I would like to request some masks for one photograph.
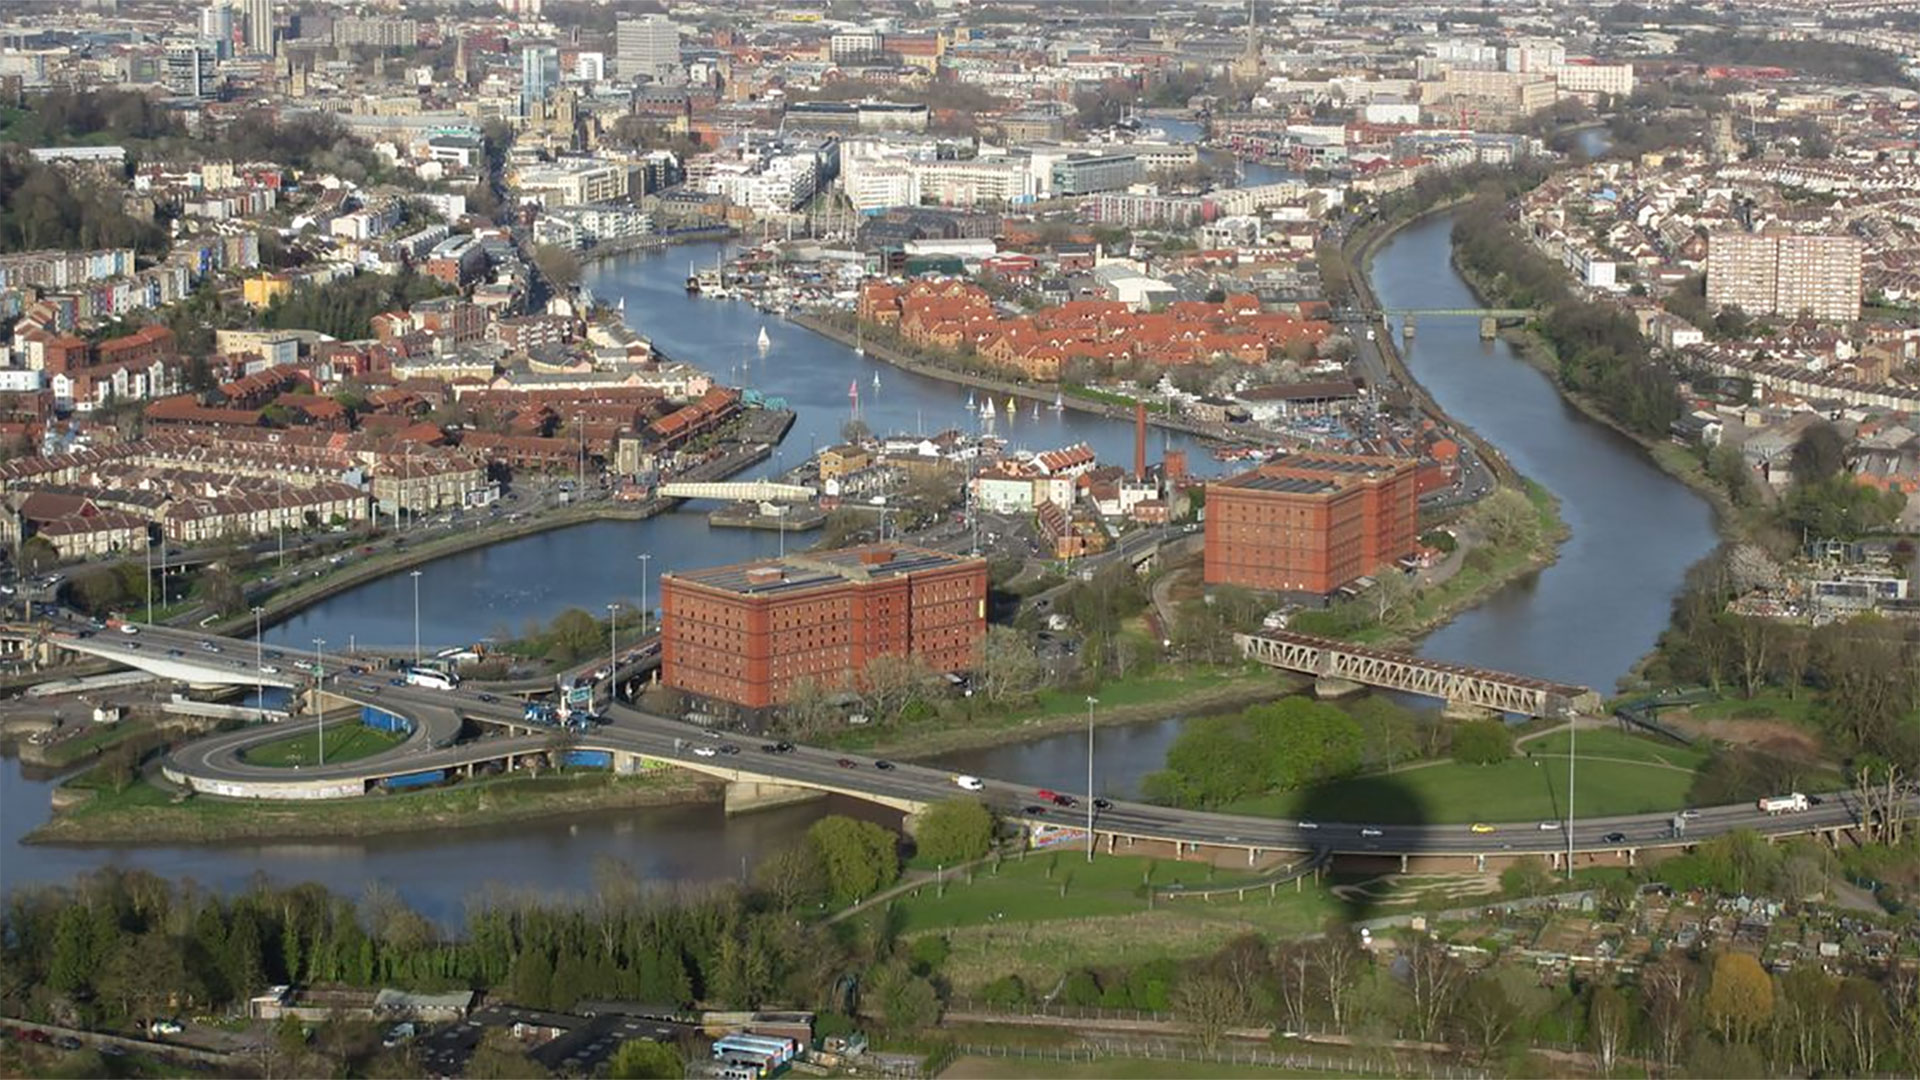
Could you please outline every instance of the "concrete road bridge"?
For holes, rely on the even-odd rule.
[[[352,672],[343,657],[323,656],[329,729],[369,721],[406,732],[406,740],[385,753],[345,763],[289,769],[248,764],[247,749],[285,737],[312,718],[251,727],[194,741],[171,753],[162,766],[170,780],[201,793],[240,799],[297,800],[353,798],[388,787],[456,781],[467,776],[561,762],[631,773],[662,767],[685,768],[727,783],[729,809],[746,810],[835,793],[902,810],[911,816],[942,800],[966,795],[946,770],[909,763],[882,763],[831,749],[799,746],[786,750],[616,703],[601,710],[606,722],[576,733],[527,723],[520,702],[468,687],[447,691],[391,683],[385,671]],[[1750,803],[1701,809],[1684,820],[1669,812],[1575,821],[1570,842],[1564,823],[1508,822],[1479,833],[1463,824],[1377,825],[1364,822],[1309,822],[1203,812],[1115,800],[1089,817],[1086,793],[1073,808],[1050,805],[1025,785],[983,777],[977,799],[1055,844],[1095,846],[1115,853],[1224,859],[1273,870],[1305,852],[1394,863],[1404,868],[1483,867],[1530,853],[1557,865],[1629,865],[1644,852],[1688,847],[1702,838],[1747,828],[1768,836],[1812,834],[1837,842],[1857,825],[1860,806],[1851,793],[1837,794],[1801,813],[1768,815]],[[204,639],[228,653],[252,648],[247,642],[154,626],[134,635],[94,634],[98,655],[145,659],[162,638],[186,653],[185,643]],[[1538,684],[1561,697],[1581,689]],[[138,650],[127,646],[151,634]]]
[[[806,486],[780,483],[764,480],[740,482],[716,482],[678,481],[660,485],[657,495],[667,498],[770,502],[809,502],[817,495],[814,490]]]
[[[1422,658],[1403,653],[1286,631],[1234,635],[1244,657],[1278,668],[1316,677],[1316,690],[1325,696],[1336,696],[1365,686],[1411,693],[1439,699],[1456,714],[1478,711],[1558,718],[1599,712],[1600,696],[1589,688],[1562,684],[1487,669]]]

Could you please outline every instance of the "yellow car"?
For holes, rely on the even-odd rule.
[[[1470,827],[1470,831],[1477,834],[1486,834],[1496,832],[1496,827],[1485,823],[1475,823]]]

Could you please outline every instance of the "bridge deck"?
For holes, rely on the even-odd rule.
[[[1292,645],[1332,650],[1356,656],[1400,663],[1430,670],[1506,683],[1520,687],[1573,698],[1591,692],[1587,687],[1564,684],[1496,670],[1415,656],[1406,653],[1286,631],[1264,631],[1246,637],[1261,638]]]

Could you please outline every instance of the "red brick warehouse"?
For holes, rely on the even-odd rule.
[[[869,661],[884,655],[916,655],[937,673],[970,670],[984,632],[988,579],[985,560],[896,544],[880,544],[795,555],[666,575],[662,578],[662,679],[667,685],[702,698],[757,710],[785,703],[796,680],[808,679],[825,688],[856,684]]]
[[[1207,485],[1204,572],[1208,585],[1231,584],[1260,590],[1324,596],[1415,551],[1418,514],[1417,462],[1395,457],[1306,452],[1287,455],[1248,472]]]

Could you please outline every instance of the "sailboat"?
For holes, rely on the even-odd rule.
[[[1053,411],[1058,412],[1064,411],[1064,401],[1061,393],[1057,390],[1055,400],[1052,406]]]
[[[985,399],[985,403],[980,408],[980,415],[982,419],[991,420],[997,416],[997,411],[993,399],[989,396]]]
[[[872,376],[872,386],[876,391],[880,388],[881,382],[880,373],[876,370]]]
[[[1006,409],[1009,418],[1013,417],[1017,410],[1015,399],[1011,394],[1008,399],[1008,403]]]
[[[976,407],[975,398],[971,389],[969,388],[965,408],[970,412],[975,411]]]
[[[1040,418],[1040,404],[1035,400],[1031,413],[1031,419],[1038,421]]]
[[[771,340],[763,323],[759,331],[757,342],[757,346],[760,352],[765,353],[770,349],[771,344]]]
[[[865,356],[862,332],[863,328],[860,323],[856,320],[856,338],[855,349],[856,355]],[[876,383],[878,377],[876,372]]]

